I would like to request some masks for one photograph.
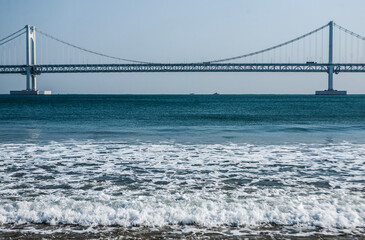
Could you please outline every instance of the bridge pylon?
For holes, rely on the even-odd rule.
[[[334,71],[333,58],[333,26],[334,24],[332,20],[328,25],[329,27],[329,54],[327,71],[328,75],[328,90],[320,91],[316,91],[315,95],[347,95],[347,91],[341,90],[340,91],[336,90],[333,89],[333,75]]]
[[[16,91],[10,91],[11,96],[12,95],[45,95],[51,94],[51,91],[41,91],[37,89],[36,80],[36,74],[34,74],[32,70],[34,68],[32,67],[36,65],[36,28],[33,26],[27,25],[25,26],[26,32],[26,90]]]

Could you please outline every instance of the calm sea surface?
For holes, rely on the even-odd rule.
[[[17,96],[0,95],[0,238],[102,238],[106,237],[159,238],[255,238],[260,239],[281,238],[365,238],[365,95],[334,96],[288,95],[85,95]]]

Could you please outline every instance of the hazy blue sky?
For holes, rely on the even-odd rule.
[[[116,0],[65,0],[61,1],[39,0],[0,0],[0,39],[27,24],[33,25],[46,32],[65,40],[89,49],[121,57],[160,62],[193,62],[234,56],[262,49],[291,39],[326,24],[331,20],[360,34],[365,36],[365,0],[308,0],[304,1],[284,0],[180,0],[133,0],[128,1]],[[102,74],[44,74],[38,77],[38,88],[51,90],[55,93],[215,93],[311,93],[327,88],[327,74],[289,73],[130,73]],[[365,74],[349,74],[335,75],[335,89],[344,89],[351,93],[365,93]],[[0,93],[7,93],[12,90],[25,88],[25,77],[20,75],[0,75]]]

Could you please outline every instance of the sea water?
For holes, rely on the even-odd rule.
[[[335,96],[287,95],[65,95],[43,96],[13,96],[1,95],[0,100],[0,237],[55,237],[96,238],[111,237],[160,238],[203,238],[286,237],[290,238],[343,237],[364,238],[365,228],[365,95]]]

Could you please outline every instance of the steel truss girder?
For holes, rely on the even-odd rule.
[[[44,73],[92,73],[127,72],[328,72],[329,64],[279,64],[273,63],[251,64],[232,64],[228,63],[222,64],[213,63],[211,64],[96,64],[56,65],[35,65],[31,66],[21,65],[0,65],[0,74],[11,74],[15,73],[20,74],[26,74],[28,68],[32,74],[38,75]],[[365,72],[365,64],[333,64],[334,70],[335,73],[346,72]]]

